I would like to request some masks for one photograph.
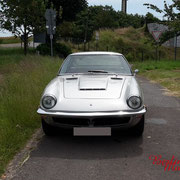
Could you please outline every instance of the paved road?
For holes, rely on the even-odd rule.
[[[0,44],[0,47],[7,48],[20,48],[21,47],[21,43],[14,43],[12,44]],[[35,48],[41,43],[34,43],[33,45],[33,42],[30,42],[29,45],[29,47],[33,47]],[[23,43],[22,46],[23,48]]]
[[[149,83],[149,82],[140,78],[140,82],[143,88],[145,96],[145,101],[148,107],[148,112],[146,118],[145,132],[143,138],[137,139],[124,133],[110,137],[74,137],[67,133],[62,136],[59,136],[51,138],[43,137],[36,150],[33,151],[29,160],[24,165],[13,179],[14,180],[140,180],[170,180],[168,179],[176,180],[180,179],[180,171],[164,171],[164,167],[161,165],[153,164],[153,161],[149,159],[149,155],[161,155],[162,159],[171,160],[172,156],[174,155],[176,159],[180,160],[180,99],[173,97],[164,96],[163,93],[162,87],[158,85]]]

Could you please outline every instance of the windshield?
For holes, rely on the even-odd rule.
[[[69,73],[114,73],[128,75],[132,75],[131,71],[128,64],[124,58],[123,56],[119,55],[72,55],[68,56],[64,63],[60,72],[60,74]]]

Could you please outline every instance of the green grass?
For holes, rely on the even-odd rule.
[[[15,55],[0,55],[0,60],[4,62],[1,63],[0,70],[0,175],[4,172],[5,168],[8,163],[21,148],[23,148],[26,142],[40,125],[40,118],[36,113],[41,95],[45,87],[50,80],[55,77],[62,62],[59,58],[42,57],[42,56],[29,55],[26,57],[21,54],[17,54]],[[8,61],[9,63],[5,62]]]
[[[0,67],[3,67],[1,66],[10,64],[14,63],[18,63],[19,62],[24,58],[23,51],[22,49],[18,48],[12,49],[14,48],[0,48]]]
[[[172,91],[167,94],[174,95],[180,97],[180,61],[169,61],[165,60],[163,61],[151,61],[137,62],[133,63],[134,65],[134,67],[132,68],[136,69],[136,68],[140,70],[140,75],[145,77],[155,82],[159,83],[163,86]]]
[[[21,42],[20,38],[16,37],[18,38],[11,36],[13,37],[0,37],[0,44],[8,44],[21,43]]]
[[[0,44],[12,44],[21,43],[21,39],[18,37],[10,36],[12,37],[0,37]],[[33,37],[31,37],[30,36],[29,41],[33,41]]]
[[[180,62],[179,60],[175,61],[174,60],[168,61],[170,60],[153,61],[152,60],[150,61],[146,61],[142,62],[138,61],[132,63],[136,66],[134,67],[140,68],[138,69],[142,72],[153,70],[173,70],[180,69]]]
[[[24,50],[20,48],[6,48],[0,47],[0,67],[4,65],[13,64],[11,63],[15,64],[18,63],[23,60],[24,56]],[[31,48],[29,48],[28,51],[29,54],[33,54],[35,50]]]

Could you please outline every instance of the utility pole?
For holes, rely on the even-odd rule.
[[[122,0],[122,10],[121,11],[125,13],[127,13],[127,0]]]
[[[85,24],[85,30],[84,43],[84,51],[86,51],[86,46],[88,33],[88,28],[89,14],[89,10],[88,8],[87,14],[87,18]]]
[[[177,58],[177,34],[175,32],[174,43],[174,60],[178,59]]]

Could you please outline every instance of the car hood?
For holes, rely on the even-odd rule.
[[[115,99],[120,98],[124,83],[124,82],[126,78],[125,77],[121,77],[104,75],[83,75],[83,76],[68,78],[64,78],[63,84],[64,90],[63,88],[64,93],[64,97],[68,99],[102,99]]]
[[[57,111],[66,111],[83,112],[90,111],[95,112],[108,111],[131,110],[127,104],[127,100],[131,95],[139,96],[143,98],[141,90],[134,76],[109,75],[104,75],[67,75],[59,76],[54,79],[49,83],[44,91],[43,95],[51,95],[55,96],[57,100],[57,105],[50,110]],[[41,106],[43,109],[42,105]]]

